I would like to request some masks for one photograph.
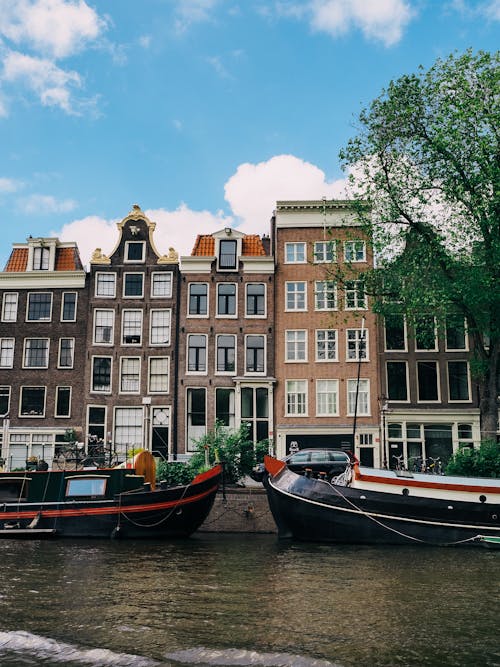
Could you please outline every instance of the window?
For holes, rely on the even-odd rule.
[[[4,417],[9,414],[10,406],[10,386],[2,386],[0,389],[0,417]]]
[[[219,268],[223,270],[233,270],[237,268],[237,240],[221,240],[219,246]]]
[[[206,351],[207,340],[206,335],[188,334],[188,372],[192,372],[205,373],[207,370],[207,349]]]
[[[317,416],[333,416],[338,414],[338,380],[316,380],[316,412]]]
[[[193,442],[205,435],[206,431],[206,392],[205,388],[189,388],[187,391],[187,444],[188,450],[193,450]]]
[[[14,338],[2,338],[0,341],[0,368],[13,368],[14,352]]]
[[[208,313],[208,285],[205,283],[189,283],[189,295],[188,314],[192,316],[206,316]]]
[[[345,307],[347,310],[366,309],[367,303],[363,280],[350,280],[345,282]]]
[[[236,284],[230,283],[221,283],[217,285],[217,316],[236,316]]]
[[[96,273],[96,282],[95,297],[103,297],[114,298],[116,295],[116,273]]]
[[[125,273],[124,276],[123,297],[138,298],[144,297],[143,296],[144,273]]]
[[[151,310],[150,331],[150,345],[170,345],[170,334],[171,312],[168,308],[163,310]]]
[[[50,249],[43,247],[34,247],[33,250],[33,270],[49,270]]]
[[[148,388],[149,393],[168,393],[169,389],[169,357],[149,357],[149,365]]]
[[[218,335],[216,341],[216,372],[229,372],[234,373],[236,369],[236,340],[234,335]]]
[[[415,320],[415,350],[436,350],[436,336],[435,317],[428,315],[420,316]]]
[[[285,263],[306,263],[306,244],[303,242],[299,242],[297,243],[285,243]]]
[[[469,379],[468,363],[465,361],[448,361],[448,376],[449,398],[450,401],[470,401]]]
[[[438,381],[438,369],[437,362],[433,361],[418,361],[417,366],[418,392],[418,401],[430,401],[434,402],[439,400]]]
[[[344,262],[366,262],[366,245],[364,241],[358,240],[353,241],[346,241],[344,244]]]
[[[58,368],[73,368],[74,362],[74,348],[75,338],[61,338],[59,342],[59,349]]]
[[[320,362],[325,361],[337,361],[337,330],[327,329],[316,330],[316,361]]]
[[[337,307],[337,292],[336,283],[333,281],[315,281],[315,310],[335,310]]]
[[[45,412],[45,401],[46,387],[21,387],[21,394],[20,417],[43,417]]]
[[[51,321],[52,299],[52,293],[30,293],[28,296],[28,302],[27,321]]]
[[[264,317],[266,313],[265,292],[266,288],[265,284],[259,283],[250,283],[246,285],[246,317]]]
[[[446,350],[463,350],[467,349],[466,327],[464,318],[460,316],[452,315],[446,317]]]
[[[228,388],[216,388],[216,420],[220,421],[227,427],[234,428],[235,424],[235,390]]]
[[[162,272],[152,272],[151,289],[151,297],[161,297],[170,298],[172,295],[172,272],[168,271]]]
[[[111,357],[93,357],[92,364],[92,381],[91,390],[95,392],[111,393],[111,367],[112,361]]]
[[[288,380],[286,383],[286,414],[289,416],[305,416],[307,413],[307,380]]]
[[[66,497],[104,497],[106,493],[106,488],[107,478],[100,478],[90,477],[88,478],[81,477],[77,478],[72,478],[67,480],[65,493]]]
[[[391,361],[386,363],[387,375],[387,391],[388,399],[394,401],[408,401],[407,375],[407,366],[405,361]]]
[[[388,351],[406,350],[405,319],[403,315],[398,314],[394,314],[385,317],[385,349]]]
[[[289,362],[292,361],[307,361],[307,334],[306,330],[290,330],[285,332],[285,340],[286,344],[285,361]]]
[[[94,436],[98,439],[105,440],[106,414],[106,407],[88,406],[88,417],[87,421],[88,427],[88,432],[89,436]]]
[[[76,321],[76,316],[77,292],[66,292],[62,294],[61,315],[61,321]]]
[[[285,310],[290,311],[306,311],[306,282],[286,282],[285,286],[286,292],[286,305]]]
[[[464,424],[458,423],[458,435],[459,441],[458,446],[461,448],[468,448],[473,449],[473,443],[472,424]]]
[[[134,449],[143,446],[143,432],[142,428],[143,422],[143,407],[125,408],[116,407],[114,416],[115,418],[114,439],[114,443],[118,451],[125,452],[130,452]]]
[[[114,324],[115,310],[106,310],[96,309],[94,312],[94,339],[93,343],[96,344],[110,345],[113,343],[114,335]]]
[[[368,356],[368,330],[364,328],[359,329],[346,329],[346,359],[349,361],[367,360]]]
[[[17,320],[18,298],[18,293],[4,293],[3,297],[2,310],[2,322],[14,322]]]
[[[268,389],[264,387],[241,387],[241,415],[242,423],[246,423],[249,428],[249,436],[252,442],[259,442],[269,437],[269,404]]]
[[[125,244],[125,262],[144,262],[145,256],[145,241],[127,241]]]
[[[245,368],[247,373],[265,373],[265,337],[262,335],[248,335],[245,339],[245,360],[246,358]]]
[[[122,345],[141,345],[142,337],[142,320],[143,310],[124,310],[122,314]]]
[[[321,241],[314,243],[314,251],[313,249],[314,261],[316,263],[330,263],[336,261],[336,249],[334,241]]]
[[[71,413],[71,387],[57,387],[56,390],[55,413],[55,417],[70,417]]]
[[[355,414],[365,416],[370,414],[370,391],[369,380],[365,379],[355,380],[350,378],[347,383],[348,415],[354,415]],[[357,395],[357,411],[356,408],[356,393]]]
[[[132,393],[137,394],[140,390],[140,358],[134,357],[122,357],[120,361],[120,393]]]
[[[24,346],[24,368],[48,368],[49,344],[49,339],[44,338],[42,339],[25,339]]]

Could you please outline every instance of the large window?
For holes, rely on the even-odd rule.
[[[189,334],[187,338],[188,358],[187,371],[189,372],[206,373],[207,369],[207,337],[203,334]]]
[[[71,387],[63,387],[59,386],[56,390],[55,413],[55,417],[69,417],[71,414]]]
[[[285,263],[306,263],[306,242],[290,242],[285,244]]]
[[[62,294],[61,315],[61,321],[76,321],[76,316],[77,292],[66,292]]]
[[[103,297],[114,298],[116,295],[116,273],[101,273],[97,272],[96,275],[96,280],[95,295],[98,297]]]
[[[111,369],[112,361],[111,357],[94,357],[92,361],[92,383],[91,388],[93,392],[111,393]]]
[[[289,416],[307,416],[307,380],[288,380],[286,383],[286,414]]]
[[[221,422],[227,427],[234,428],[235,424],[235,390],[231,388],[216,388],[216,420]]]
[[[315,281],[315,310],[335,310],[337,307],[337,289],[335,281]]]
[[[363,379],[357,380],[351,379],[347,381],[347,385],[348,414],[352,415],[356,414],[361,416],[370,414],[370,387],[368,379]],[[357,412],[356,409],[356,394],[357,396]]]
[[[337,361],[337,330],[329,329],[318,329],[316,332],[316,361],[320,362],[327,361]]]
[[[17,320],[18,298],[18,293],[4,293],[3,297],[2,310],[2,322],[14,322]]]
[[[169,389],[169,357],[149,357],[149,368],[148,389],[149,393],[168,393]]]
[[[151,297],[159,297],[170,298],[172,295],[172,271],[164,271],[162,272],[153,272],[151,282]]]
[[[10,406],[10,391],[11,391],[9,386],[0,386],[0,417],[4,417],[9,414]]]
[[[206,431],[206,388],[189,388],[187,391],[187,400],[186,404],[187,408],[186,420],[187,424],[187,444],[188,450],[194,450],[194,442],[205,435]]]
[[[120,361],[120,393],[129,393],[138,394],[140,390],[140,358],[136,357],[122,357]]]
[[[418,400],[422,402],[435,402],[439,400],[438,373],[438,364],[434,361],[418,361],[417,366],[418,392]]]
[[[245,365],[246,373],[259,373],[261,374],[265,373],[265,337],[262,335],[248,335],[245,339]]]
[[[14,352],[14,338],[0,338],[0,368],[13,368]]]
[[[24,346],[24,368],[48,368],[49,346],[49,339],[43,338],[31,338],[25,339]]]
[[[366,245],[364,241],[360,240],[354,240],[352,241],[346,241],[344,244],[344,260],[347,262],[366,262]]]
[[[314,243],[314,247],[313,254],[315,263],[330,263],[336,260],[336,249],[334,241],[322,241]]]
[[[217,348],[216,351],[216,368],[217,372],[234,373],[236,369],[236,340],[234,335],[218,335],[216,341]]]
[[[131,298],[142,298],[144,293],[144,273],[125,273],[124,277],[123,296]]]
[[[142,407],[135,408],[125,408],[115,407],[114,443],[118,451],[127,453],[135,449],[143,446],[143,411]]]
[[[51,321],[52,299],[52,293],[43,293],[30,293],[28,296],[27,321]]]
[[[237,268],[237,240],[221,240],[219,247],[219,268],[223,270],[233,270]]]
[[[346,310],[366,309],[367,305],[367,302],[365,290],[364,281],[360,280],[349,280],[345,282],[345,306]]]
[[[449,397],[449,401],[469,401],[470,398],[468,363],[465,361],[448,361],[448,375]]]
[[[114,318],[115,314],[114,310],[106,310],[96,309],[94,312],[94,344],[98,344],[111,345],[113,342]]]
[[[285,361],[290,362],[298,362],[307,361],[307,330],[289,330],[285,332],[286,354]]]
[[[338,415],[338,380],[316,380],[316,412],[317,416],[333,416]]]
[[[61,338],[59,342],[59,349],[58,368],[73,368],[74,362],[74,346],[75,342],[74,338]]]
[[[33,270],[49,270],[50,249],[45,247],[34,247],[33,250]]]
[[[236,316],[236,284],[232,283],[219,283],[217,286],[217,316]]]
[[[406,342],[405,319],[402,314],[394,314],[385,317],[384,324],[385,322],[385,349],[389,351],[402,351],[406,350]]]
[[[298,282],[285,282],[286,296],[286,305],[285,310],[290,311],[304,311],[307,309],[306,288],[306,282],[302,281]]]
[[[143,310],[124,310],[122,314],[122,345],[141,345],[142,339],[142,324]]]
[[[246,286],[246,317],[263,317],[266,313],[265,293],[266,287],[264,283],[248,283]]]
[[[188,314],[191,316],[206,316],[208,313],[208,285],[205,283],[189,283],[188,310]]]
[[[368,348],[368,330],[364,328],[358,329],[346,329],[346,356],[347,360],[352,361],[367,360],[368,356],[367,354]]]
[[[171,313],[169,309],[163,309],[161,310],[151,310],[150,331],[150,345],[170,345],[170,331]]]
[[[388,361],[386,365],[387,373],[387,396],[390,401],[408,401],[407,365],[405,361]]]
[[[45,413],[45,403],[46,387],[21,387],[21,394],[20,417],[43,417]]]
[[[249,437],[254,442],[258,442],[269,438],[269,404],[268,389],[264,387],[242,387],[241,392],[241,415],[242,423],[246,423],[249,428]]]

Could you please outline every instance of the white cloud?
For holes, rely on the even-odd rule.
[[[25,214],[31,214],[66,213],[75,209],[77,205],[75,201],[70,199],[62,200],[58,200],[54,197],[50,195],[33,194],[17,201],[18,208]]]
[[[178,32],[182,32],[188,28],[191,24],[206,21],[211,18],[211,12],[221,0],[176,0],[176,10],[177,18],[175,24],[176,29]]]
[[[0,193],[12,193],[17,191],[23,187],[23,183],[17,180],[5,177],[0,177]]]
[[[500,21],[500,0],[490,0],[490,2],[485,3],[484,8],[484,12],[490,19]]]
[[[82,49],[87,43],[96,39],[106,28],[106,20],[102,18],[83,0],[7,0],[0,0],[0,33],[16,44],[24,44],[42,53],[47,54],[55,58],[61,58],[69,56]]]
[[[51,232],[51,236],[56,236],[63,241],[73,241],[77,243],[83,263],[87,265],[92,254],[96,247],[100,247],[104,254],[109,254],[113,250],[118,238],[116,224],[120,219],[108,220],[98,216],[87,216],[64,225],[60,230]]]

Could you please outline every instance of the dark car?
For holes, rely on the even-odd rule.
[[[350,462],[350,458],[348,454],[341,450],[335,449],[304,449],[287,456],[284,460],[290,470],[303,475],[308,468],[314,476],[321,472],[325,472],[328,477],[335,476],[345,471]]]

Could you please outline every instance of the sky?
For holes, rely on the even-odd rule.
[[[246,233],[270,233],[269,223],[277,200],[343,198],[346,172],[341,169],[338,152],[356,132],[358,115],[392,80],[456,51],[497,50],[500,43],[500,0],[141,0],[0,0],[0,224],[3,232],[0,247],[0,270],[7,261],[13,243],[24,242],[28,236],[53,236],[77,242],[85,264],[96,247],[111,253],[117,239],[116,225],[137,203],[156,224],[155,243],[162,254],[173,246],[181,256],[190,253],[197,235],[232,226]]]

